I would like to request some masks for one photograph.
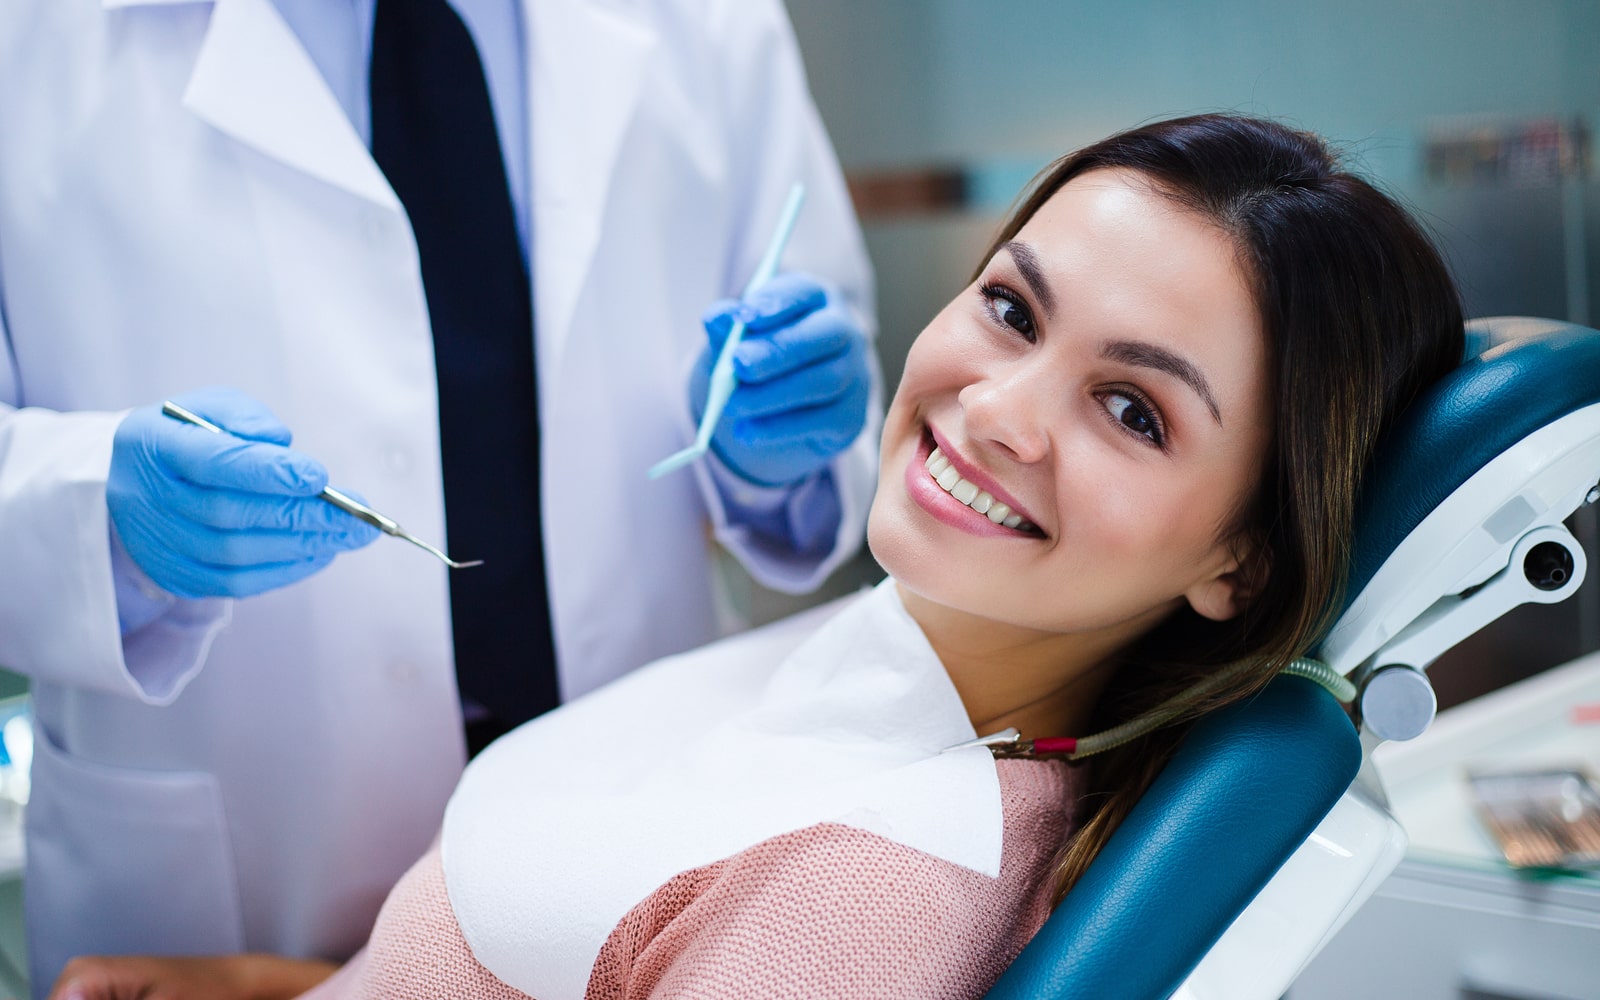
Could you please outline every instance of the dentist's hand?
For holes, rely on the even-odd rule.
[[[735,320],[743,317],[747,330],[734,355],[738,383],[713,433],[711,447],[724,464],[743,478],[764,486],[787,486],[823,468],[855,439],[864,426],[870,386],[867,339],[846,308],[830,301],[818,281],[797,272],[775,276],[745,301],[723,300],[713,305],[702,318],[710,343],[693,370],[690,386],[690,402],[697,422],[703,414],[713,363]]]
[[[327,566],[337,554],[369,544],[378,536],[377,530],[316,497],[329,481],[322,464],[288,448],[292,434],[262,404],[235,390],[217,387],[174,397],[174,401],[230,432],[222,435],[163,415],[159,403],[131,411],[115,431],[106,500],[114,528],[131,559],[160,587],[182,598],[251,596],[290,584]]]

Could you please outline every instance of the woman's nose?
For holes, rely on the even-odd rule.
[[[1024,372],[1014,370],[967,385],[957,396],[964,413],[968,437],[997,447],[1017,462],[1030,463],[1041,461],[1048,453],[1047,413],[1052,401],[1041,397],[1041,388]]]

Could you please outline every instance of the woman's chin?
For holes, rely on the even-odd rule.
[[[908,592],[934,604],[944,606],[961,606],[960,595],[949,593],[951,581],[948,558],[941,560],[927,538],[918,536],[904,512],[893,511],[881,492],[869,512],[867,528],[867,546],[876,562],[901,586],[903,594]]]
[[[887,495],[888,491],[880,487],[869,510],[866,529],[866,545],[872,557],[885,572],[899,580],[920,576],[919,563],[924,562],[929,551],[926,544],[918,544],[903,511],[890,510],[895,501]],[[915,556],[920,550],[924,556],[922,560]]]

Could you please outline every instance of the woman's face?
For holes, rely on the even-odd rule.
[[[869,544],[878,561],[916,596],[942,606],[1029,629],[1053,633],[1102,633],[1107,640],[1130,641],[1186,601],[1209,618],[1230,618],[1243,604],[1242,545],[1229,529],[1255,488],[1270,442],[1267,350],[1261,322],[1231,242],[1221,231],[1152,188],[1142,174],[1102,168],[1069,181],[987,264],[982,276],[935,317],[912,347],[884,428],[879,487],[869,519]]]

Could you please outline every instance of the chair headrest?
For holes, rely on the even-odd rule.
[[[1348,609],[1402,540],[1467,479],[1526,436],[1563,416],[1600,401],[1600,332],[1571,323],[1518,317],[1499,317],[1474,321],[1468,327],[1468,348],[1489,346],[1430,389],[1413,404],[1379,446],[1366,480],[1358,511],[1342,612]]]

